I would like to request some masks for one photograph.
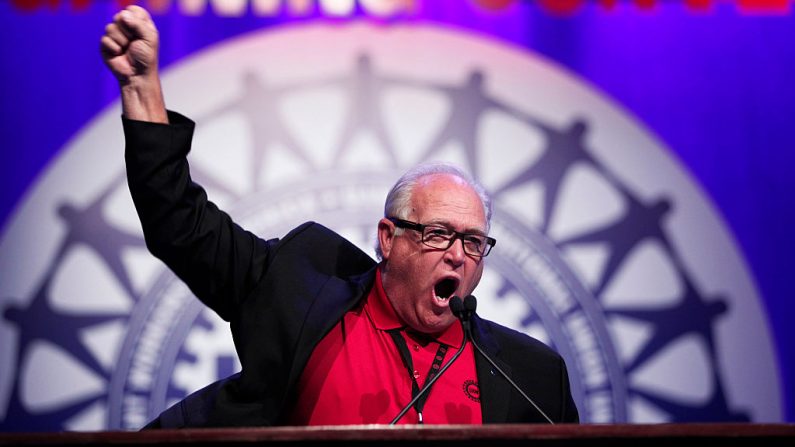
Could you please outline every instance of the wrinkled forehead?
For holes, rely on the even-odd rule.
[[[486,218],[482,201],[476,191],[465,180],[450,174],[432,174],[419,179],[411,194],[411,217],[421,220],[423,224],[434,223],[444,223],[460,229],[486,231]]]

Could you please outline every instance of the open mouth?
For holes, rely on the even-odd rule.
[[[445,278],[438,282],[434,287],[434,292],[437,299],[444,301],[448,300],[454,293],[458,286],[458,281],[454,278]]]

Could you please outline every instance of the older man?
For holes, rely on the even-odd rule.
[[[385,212],[377,227],[379,264],[336,233],[314,223],[305,223],[280,239],[264,240],[244,230],[208,200],[203,189],[191,181],[186,160],[194,125],[186,118],[165,109],[158,73],[158,33],[147,11],[133,5],[115,16],[101,40],[102,55],[121,86],[128,180],[149,249],[187,283],[196,296],[230,323],[243,371],[195,393],[162,414],[149,427],[223,426],[388,423],[461,348],[462,354],[399,423],[452,423],[543,422],[546,418],[509,385],[480,354],[476,354],[449,307],[450,297],[471,295],[481,278],[484,258],[496,242],[488,234],[491,204],[483,188],[461,171],[448,165],[422,165],[404,174],[387,196]],[[472,325],[475,339],[554,422],[577,422],[578,414],[570,393],[564,361],[539,341],[475,316]]]

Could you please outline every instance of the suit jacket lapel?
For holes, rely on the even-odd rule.
[[[480,387],[481,401],[481,407],[483,423],[503,423],[507,422],[511,391],[510,385],[491,365],[477,350],[475,356],[477,375]],[[476,314],[472,321],[473,336],[478,344],[505,373],[511,376],[511,368],[499,359],[501,348],[484,323]]]

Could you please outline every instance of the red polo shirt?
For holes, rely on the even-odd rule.
[[[463,334],[460,324],[456,323],[434,337],[409,330],[395,312],[384,292],[379,268],[373,289],[361,305],[345,314],[342,320],[322,339],[313,352],[299,380],[296,400],[287,420],[291,425],[388,424],[411,399],[412,381],[393,338],[387,331],[398,328],[408,347],[413,363],[413,372],[419,387],[423,386],[441,344],[448,347],[442,365],[447,364],[461,345]],[[467,344],[462,354],[434,385],[422,411],[425,424],[482,424],[482,419],[474,356],[471,344]],[[403,424],[417,424],[418,413],[412,408],[398,423]]]

